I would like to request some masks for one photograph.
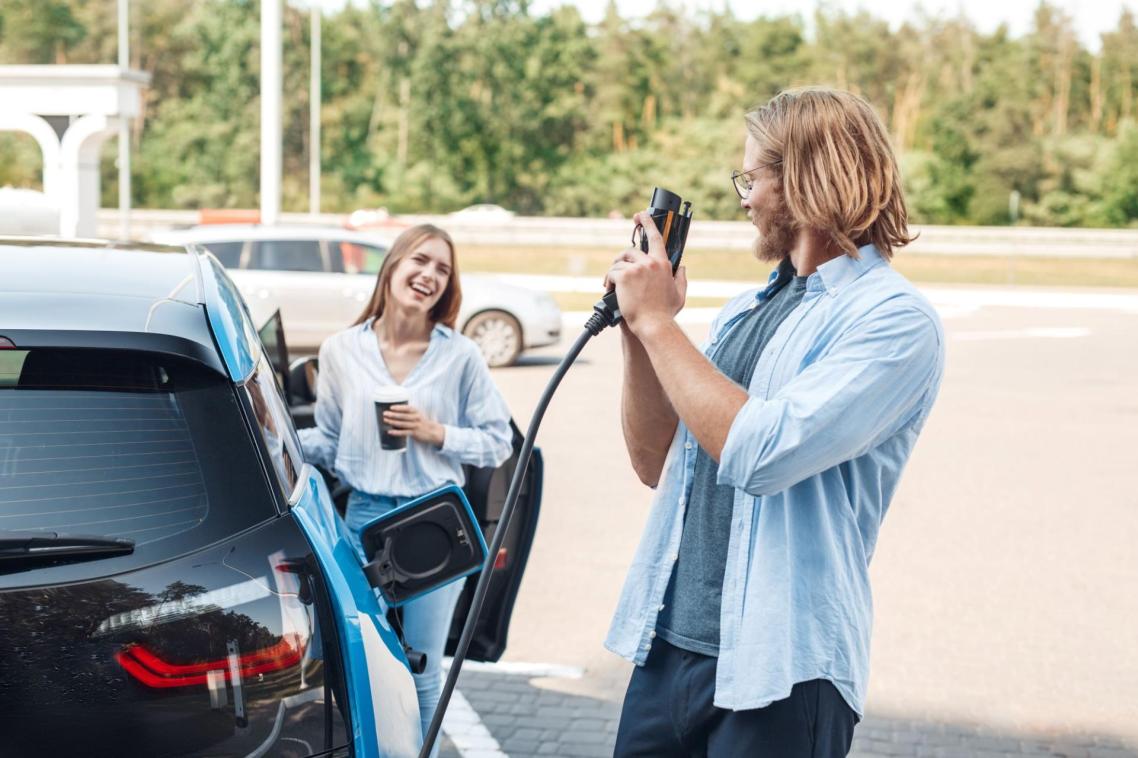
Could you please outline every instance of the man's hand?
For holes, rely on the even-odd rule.
[[[389,433],[393,436],[400,436],[409,437],[426,444],[430,444],[441,448],[445,440],[445,429],[442,425],[426,416],[419,410],[409,405],[393,405],[384,412],[384,420],[390,427]]]
[[[683,266],[679,267],[674,278],[661,235],[647,211],[642,211],[633,216],[648,239],[649,247],[647,255],[637,247],[629,247],[616,258],[605,279],[605,287],[615,286],[622,316],[629,329],[638,336],[642,332],[671,321],[684,306],[687,286],[686,272]]]

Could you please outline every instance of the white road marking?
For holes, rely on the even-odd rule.
[[[442,729],[454,744],[458,752],[465,758],[508,758],[487,728],[481,721],[477,713],[461,693],[455,688],[443,719]]]
[[[579,667],[558,664],[522,662],[499,662],[491,663],[472,661],[464,661],[462,670],[499,674],[532,677],[550,677],[572,679],[580,679],[583,675],[583,669]],[[445,658],[442,666],[449,671],[452,659]]]
[[[1057,327],[1055,328],[1033,328],[1009,330],[1001,330],[952,332],[948,334],[949,339],[960,341],[980,341],[1041,338],[1069,339],[1089,336],[1092,332],[1088,329],[1077,327]]]
[[[459,753],[465,758],[508,758],[490,732],[481,721],[477,713],[457,688],[453,691],[442,725],[443,732],[451,739]],[[571,666],[543,663],[505,662],[489,663],[465,661],[462,670],[518,676],[580,679],[583,675],[583,669]],[[443,660],[443,669],[449,671],[453,659],[448,657]]]

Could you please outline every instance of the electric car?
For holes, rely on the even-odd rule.
[[[422,743],[411,666],[422,656],[403,647],[396,609],[375,590],[380,581],[353,549],[332,493],[345,488],[304,461],[287,400],[287,349],[277,316],[258,334],[240,295],[216,258],[202,249],[89,242],[0,239],[0,731],[4,756],[414,756]],[[541,460],[536,456],[505,539],[471,648],[471,659],[496,660],[504,650],[508,623],[536,525],[541,493]],[[509,462],[498,470],[469,470],[466,493],[483,534],[493,535],[512,468]],[[472,584],[468,582],[451,638],[465,621]],[[440,585],[429,567],[414,591]],[[300,401],[297,414],[310,419],[311,407]]]

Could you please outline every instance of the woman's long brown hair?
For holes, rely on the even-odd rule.
[[[439,323],[454,329],[460,308],[462,297],[455,246],[451,237],[445,230],[430,224],[421,224],[409,228],[398,236],[384,260],[378,273],[375,287],[368,304],[353,325],[361,324],[373,317],[377,318],[382,315],[390,292],[391,278],[400,261],[417,249],[424,242],[431,239],[439,239],[446,243],[451,252],[451,271],[444,292],[429,314],[433,323]]]

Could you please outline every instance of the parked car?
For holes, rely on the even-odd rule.
[[[469,206],[449,214],[450,217],[462,222],[487,223],[501,223],[509,221],[516,216],[514,212],[495,204],[482,203]]]
[[[216,225],[155,234],[156,241],[168,244],[201,244],[216,255],[244,295],[258,324],[279,308],[293,349],[314,352],[325,338],[351,324],[360,315],[372,293],[379,267],[394,237],[330,227]],[[557,343],[561,334],[561,311],[547,293],[509,285],[491,276],[462,273],[463,300],[456,327],[478,344],[491,367],[513,364],[522,350]]]
[[[193,249],[141,245],[128,249],[105,243],[0,239],[0,517],[0,730],[4,756],[414,756],[422,740],[410,659],[391,609],[377,593],[336,509],[346,489],[304,461],[283,387],[295,383],[295,415],[310,421],[312,395],[302,375],[289,376],[287,344],[277,315],[258,334],[237,289],[214,256]],[[501,656],[541,502],[541,459],[527,471],[526,489],[500,555],[470,654],[477,661]],[[470,470],[465,491],[482,530],[492,534],[496,526],[515,459],[496,470]],[[456,611],[454,637],[465,620],[472,581]]]

